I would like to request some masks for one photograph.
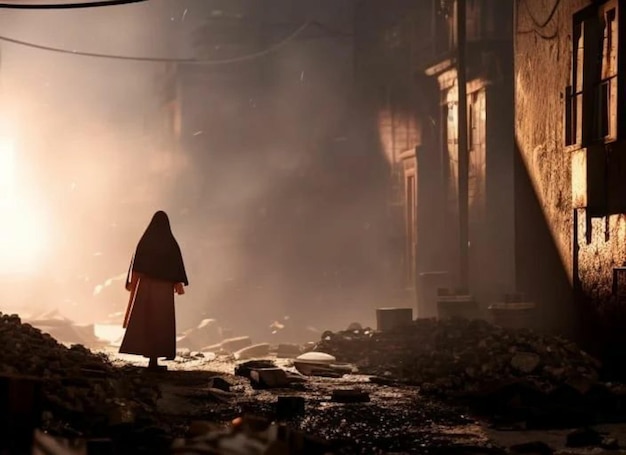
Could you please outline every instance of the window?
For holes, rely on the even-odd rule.
[[[577,14],[574,18],[572,38],[572,61],[571,84],[566,90],[565,145],[587,146],[592,143],[613,141],[617,139],[617,93],[618,81],[617,60],[618,30],[616,1],[612,0],[601,5],[589,7]]]

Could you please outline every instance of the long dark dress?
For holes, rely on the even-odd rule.
[[[134,354],[152,358],[164,357],[172,360],[176,354],[176,336],[174,298],[174,283],[166,281],[154,279],[146,275],[139,275],[136,286],[131,295],[130,305],[126,325],[126,332],[120,348],[121,353]]]
[[[140,240],[130,265],[125,287],[131,292],[124,324],[126,332],[120,348],[120,352],[154,358],[164,357],[168,359],[174,359],[176,351],[176,337],[174,299],[175,285],[180,284],[189,285],[180,249],[171,231],[167,215],[163,212],[157,212]]]

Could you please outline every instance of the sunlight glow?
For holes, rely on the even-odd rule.
[[[2,210],[2,220],[0,224],[0,274],[29,273],[35,271],[41,264],[47,242],[44,217],[32,205],[21,199],[17,189],[15,148],[11,142],[4,140],[0,140],[0,210]]]

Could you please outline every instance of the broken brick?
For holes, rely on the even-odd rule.
[[[286,372],[280,368],[262,368],[260,369],[253,369],[250,373],[250,379],[253,387],[262,388],[276,388],[287,387],[289,383]]]

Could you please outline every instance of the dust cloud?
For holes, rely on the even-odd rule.
[[[198,324],[202,318],[214,318],[237,335],[250,335],[259,341],[317,339],[321,330],[342,328],[352,321],[373,324],[374,308],[385,305],[390,258],[386,187],[389,171],[357,101],[354,85],[352,36],[353,0],[310,2],[279,0],[225,2],[155,0],[137,5],[62,12],[0,11],[0,24],[6,36],[65,49],[126,55],[224,58],[260,51],[283,39],[307,20],[315,23],[275,52],[242,63],[209,66],[187,65],[178,66],[179,137],[175,137],[175,119],[164,106],[164,64],[89,58],[3,44],[0,74],[0,140],[10,140],[14,149],[14,206],[33,212],[30,231],[15,230],[13,245],[43,243],[29,266],[20,272],[2,267],[4,308],[33,313],[54,309],[79,322],[117,322],[128,297],[122,286],[132,251],[154,211],[166,209],[184,254],[190,280],[189,292],[176,303],[179,331]],[[259,33],[243,44],[223,43],[206,31],[219,18],[257,24]],[[235,22],[230,38],[241,33]]]

